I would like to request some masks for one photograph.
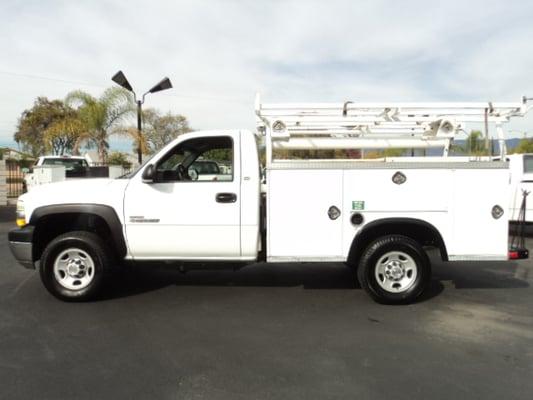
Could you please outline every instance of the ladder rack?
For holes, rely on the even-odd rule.
[[[372,149],[395,148],[443,148],[443,155],[447,156],[451,144],[458,133],[464,130],[467,123],[495,124],[500,144],[501,157],[505,154],[505,138],[502,124],[509,122],[512,117],[523,117],[531,108],[526,97],[519,102],[480,102],[362,103],[347,101],[343,103],[273,103],[261,104],[259,93],[256,97],[255,109],[259,131],[264,133],[266,138],[267,168],[273,162],[272,153],[274,149],[310,150],[325,149]]]

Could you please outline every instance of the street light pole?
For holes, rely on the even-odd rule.
[[[113,81],[122,87],[129,91],[133,93],[134,99],[137,105],[137,127],[139,136],[137,153],[138,155],[138,161],[140,165],[142,162],[142,150],[141,146],[142,138],[142,106],[144,102],[146,94],[153,93],[160,91],[172,88],[172,85],[170,80],[167,76],[149,90],[143,94],[141,99],[137,99],[136,94],[129,82],[122,71],[118,71],[112,78],[112,82]]]

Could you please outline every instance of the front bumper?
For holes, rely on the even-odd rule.
[[[9,246],[12,253],[16,260],[23,266],[26,268],[36,269],[33,260],[33,245],[32,243],[34,227],[30,225],[28,225],[21,228],[11,230],[8,234]]]

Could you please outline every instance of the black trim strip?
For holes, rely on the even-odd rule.
[[[78,213],[85,214],[92,214],[100,217],[104,219],[109,227],[114,243],[116,246],[120,256],[124,257],[127,253],[127,248],[123,232],[123,226],[119,219],[115,210],[110,206],[98,204],[62,204],[58,205],[52,205],[36,208],[33,212],[30,219],[30,224],[35,226],[42,217],[55,214],[74,214]]]
[[[442,261],[448,261],[448,255],[445,243],[441,234],[433,225],[423,220],[414,218],[396,217],[386,218],[375,220],[363,226],[361,230],[356,235],[352,243],[352,247],[349,254],[349,260],[365,249],[357,249],[358,243],[365,240],[367,235],[376,229],[393,226],[408,230],[404,232],[400,230],[393,233],[405,234],[406,236],[410,236],[408,231],[409,226],[417,226],[430,231],[434,236],[437,239],[435,245],[440,250]]]
[[[12,242],[31,243],[33,238],[34,228],[35,227],[31,225],[27,225],[21,228],[14,229],[8,232],[8,241]]]

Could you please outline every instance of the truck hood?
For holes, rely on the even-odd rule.
[[[31,191],[19,197],[19,200],[24,201],[26,220],[29,221],[32,212],[37,208],[50,205],[71,204],[99,204],[113,207],[119,216],[119,219],[122,214],[123,201],[125,189],[130,180],[126,179],[101,179],[74,179],[61,182],[46,184],[34,187]]]

